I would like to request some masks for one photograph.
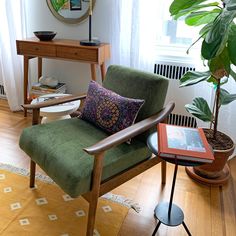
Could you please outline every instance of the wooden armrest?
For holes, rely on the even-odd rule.
[[[68,102],[71,102],[77,100],[85,99],[86,97],[85,93],[84,95],[71,95],[59,98],[52,99],[45,101],[34,104],[26,104],[22,105],[23,108],[28,109],[40,109],[40,108],[52,106]]]
[[[171,101],[169,104],[158,113],[137,123],[110,136],[100,141],[92,146],[83,149],[87,152],[87,153],[93,155],[105,151],[126,141],[129,139],[134,137],[144,132],[152,127],[157,124],[163,121],[171,112],[174,108],[175,104]]]

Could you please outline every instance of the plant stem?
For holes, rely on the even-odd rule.
[[[216,97],[217,97],[215,92],[214,96],[214,100],[213,109],[212,113],[214,114],[215,113],[216,101]],[[210,123],[210,128],[212,131],[212,127],[214,124],[214,117]]]
[[[213,138],[216,139],[217,128],[218,122],[219,109],[220,95],[220,79],[218,79],[217,82],[216,96],[215,111],[215,120],[214,127]]]

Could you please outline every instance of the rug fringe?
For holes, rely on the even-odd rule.
[[[135,202],[131,199],[125,197],[121,195],[117,195],[109,192],[109,193],[104,194],[102,197],[102,198],[116,202],[120,203],[120,204],[133,209],[138,213],[141,211],[141,208],[139,204]]]
[[[28,176],[29,178],[30,174],[29,170],[28,170],[24,168],[17,167],[9,164],[0,163],[0,169],[4,170],[17,174],[24,176]],[[46,183],[51,183],[51,184],[55,182],[48,176],[37,172],[35,176],[36,179]]]
[[[138,203],[135,202],[131,199],[125,197],[121,195],[117,195],[109,192],[102,196],[102,198],[118,203],[129,208],[131,208],[135,210],[138,214],[141,210],[141,208]],[[17,174],[24,176],[30,176],[30,172],[27,169],[18,167],[8,164],[0,163],[0,169],[4,170]],[[55,182],[48,176],[40,173],[36,173],[35,177],[36,179],[46,183],[55,184]]]

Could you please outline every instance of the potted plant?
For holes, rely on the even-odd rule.
[[[228,158],[234,152],[234,143],[230,137],[218,131],[218,119],[221,106],[226,105],[236,100],[236,94],[231,94],[222,87],[230,78],[236,80],[236,74],[233,70],[233,66],[236,65],[236,26],[234,22],[236,15],[236,0],[217,0],[213,1],[205,0],[174,0],[169,9],[172,16],[176,19],[184,16],[186,24],[190,26],[203,26],[199,32],[199,37],[190,47],[201,40],[201,54],[204,64],[208,66],[208,70],[204,72],[191,71],[186,73],[180,80],[180,87],[189,86],[205,81],[211,84],[215,91],[215,101],[212,110],[206,100],[200,97],[195,98],[192,103],[185,105],[186,110],[194,116],[202,120],[210,123],[210,128],[204,130],[209,143],[212,147],[214,151],[215,160],[212,164],[208,164],[193,168],[193,170],[188,168],[187,173],[192,177],[202,182],[213,184],[222,184],[226,182],[229,176],[229,172],[226,165]]]

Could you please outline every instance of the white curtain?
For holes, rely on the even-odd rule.
[[[1,67],[0,74],[1,80],[2,80],[10,108],[13,112],[14,111],[20,110],[20,106],[23,102],[23,81],[22,72],[23,68],[22,63],[22,57],[17,55],[16,48],[16,39],[22,39],[25,35],[24,0],[0,0],[0,20],[1,24],[0,29],[0,69]]]
[[[112,26],[111,33],[112,37],[111,41],[112,49],[112,63],[119,64],[131,67],[142,69],[148,71],[153,71],[154,66],[155,54],[155,44],[158,28],[156,27],[157,13],[158,6],[160,2],[155,0],[113,0],[113,16],[111,26]]]

